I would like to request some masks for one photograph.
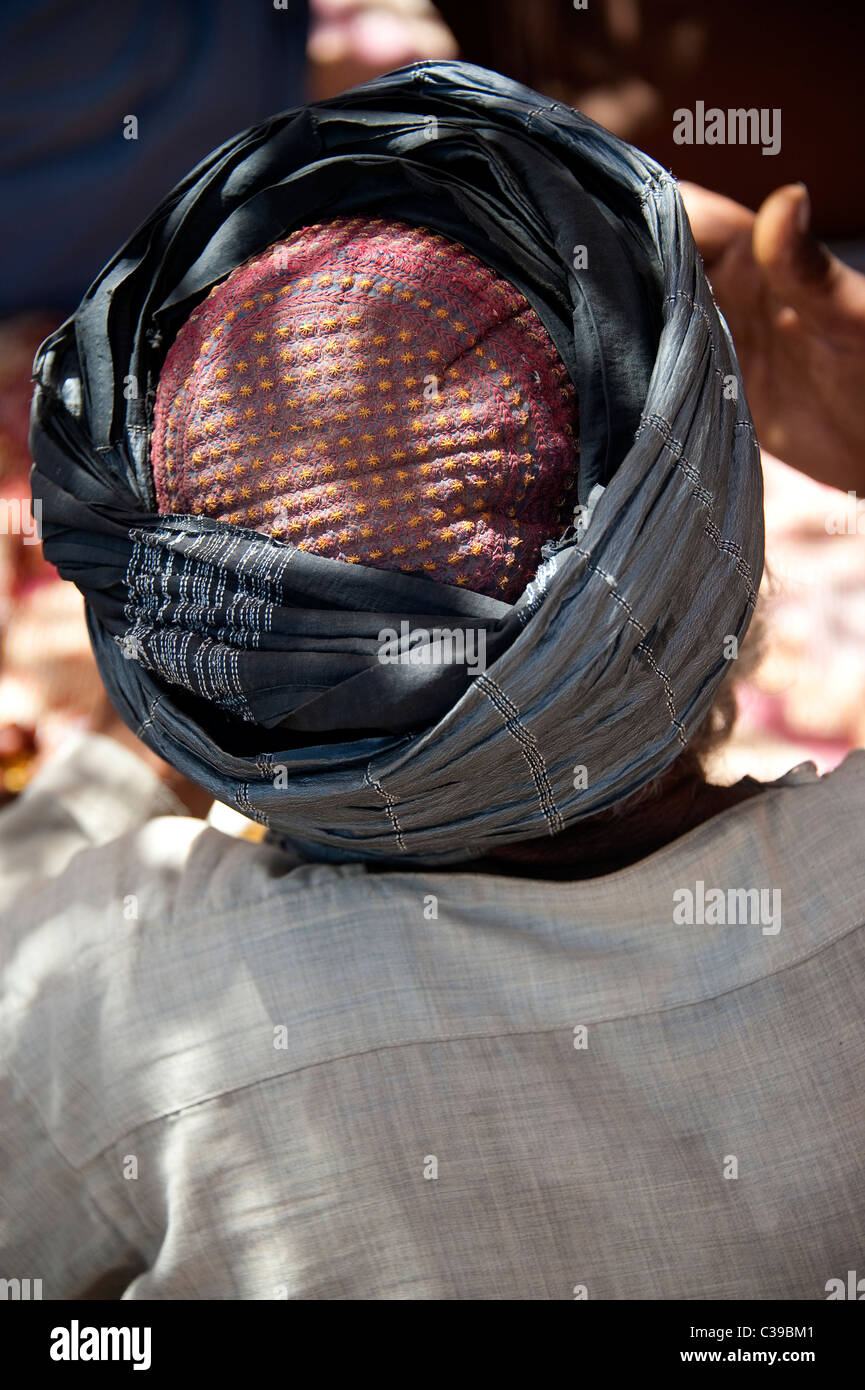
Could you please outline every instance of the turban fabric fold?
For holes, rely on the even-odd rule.
[[[217,797],[320,858],[449,863],[560,830],[627,797],[670,765],[703,721],[753,611],[762,569],[762,491],[759,454],[728,329],[717,313],[673,178],[652,161],[577,112],[491,72],[456,62],[427,62],[398,71],[329,101],[281,114],[225,143],[192,171],[104,269],[71,319],[46,341],[36,358],[31,443],[46,557],[84,593],[96,659],[117,712],[148,745]],[[513,603],[435,580],[314,554],[277,537],[202,515],[159,514],[151,460],[156,391],[165,358],[183,325],[213,288],[245,261],[304,226],[360,215],[427,227],[460,244],[518,289],[543,323],[580,401],[578,500],[593,509],[545,545],[537,574]],[[379,660],[380,633],[402,626],[484,634],[486,666]]]

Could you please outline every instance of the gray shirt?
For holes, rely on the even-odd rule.
[[[233,838],[182,814],[143,763],[106,739],[81,737],[0,818],[0,1278],[42,1279],[43,1298],[274,1299],[821,1299],[865,1259],[865,1030],[861,1021],[865,982],[865,751],[819,779],[810,763],[632,867],[588,881],[552,883],[458,871],[369,873],[363,866],[313,866],[268,845]]]

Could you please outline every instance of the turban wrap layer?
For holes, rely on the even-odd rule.
[[[215,796],[321,859],[456,863],[512,842],[552,834],[623,799],[669,767],[701,724],[751,617],[763,568],[762,489],[759,454],[729,333],[715,307],[674,180],[660,166],[575,111],[489,71],[454,61],[413,65],[323,103],[286,112],[229,140],[194,169],[103,270],[73,317],[44,343],[36,359],[31,442],[46,557],[82,590],[100,671],[119,714],[148,745]],[[342,563],[204,516],[158,515],[149,455],[156,384],[169,347],[190,313],[235,267],[298,227],[359,213],[427,226],[461,243],[520,290],[541,317],[581,402],[580,500],[596,499],[588,522],[549,539],[536,577],[513,604],[413,575]],[[379,661],[380,632],[420,628],[484,632],[487,667]]]

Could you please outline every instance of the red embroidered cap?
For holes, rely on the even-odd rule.
[[[192,314],[169,351],[158,385],[151,457],[160,512],[198,514],[255,530],[340,561],[408,571],[514,602],[536,572],[542,544],[566,525],[577,496],[577,402],[572,384],[539,317],[515,287],[460,245],[422,227],[365,218],[340,218],[301,229],[233,271]]]

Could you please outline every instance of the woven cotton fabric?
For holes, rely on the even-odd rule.
[[[762,486],[759,453],[729,332],[716,310],[674,180],[658,165],[572,109],[470,64],[419,63],[323,103],[282,114],[224,144],[192,171],[102,272],[73,318],[44,343],[37,358],[31,443],[46,555],[85,595],[94,650],[114,706],[150,747],[221,799],[317,857],[448,864],[562,829],[625,798],[670,766],[699,729],[729,668],[730,637],[744,638],[756,601],[763,560]],[[525,296],[552,340],[580,404],[579,502],[594,510],[543,545],[537,573],[512,602],[438,580],[316,554],[253,528],[192,513],[160,514],[151,461],[156,394],[168,353],[191,314],[234,270],[303,226],[360,214],[425,226],[468,249]],[[443,628],[485,639],[485,663],[381,661],[382,630]]]
[[[575,394],[566,370],[538,316],[516,289],[461,247],[434,232],[383,219],[354,218],[302,228],[235,271],[191,315],[169,352],[157,392],[151,457],[160,512],[201,514],[231,525],[243,525],[345,563],[395,568],[513,601],[535,574],[543,544],[563,529],[576,501]]]

